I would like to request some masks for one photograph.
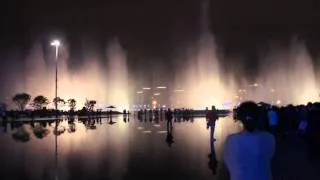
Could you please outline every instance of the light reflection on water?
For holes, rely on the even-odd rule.
[[[210,148],[210,131],[206,126],[206,122],[204,118],[197,118],[192,121],[173,121],[172,135],[174,144],[168,145],[166,139],[168,134],[167,123],[163,121],[156,122],[152,121],[139,121],[131,117],[129,122],[124,121],[120,115],[119,117],[113,118],[113,124],[107,119],[96,120],[83,122],[75,120],[74,123],[64,121],[59,124],[59,129],[66,129],[57,137],[58,151],[58,179],[133,179],[142,178],[149,179],[157,177],[162,177],[162,179],[179,179],[181,178],[212,179],[213,175],[208,167]],[[29,124],[25,124],[18,128],[11,129],[8,123],[7,133],[1,133],[0,138],[1,148],[0,153],[6,160],[0,162],[1,168],[0,172],[8,179],[53,179],[55,172],[55,139],[54,130],[55,124],[46,124],[45,130],[51,132],[40,139],[34,135],[33,130],[40,124],[36,123],[33,127]],[[221,163],[221,156],[223,144],[227,134],[237,131],[238,127],[230,118],[221,118],[216,122],[215,133],[215,150],[218,162],[218,166],[216,178],[220,179],[224,179],[225,171]],[[18,142],[14,140],[12,134],[23,129],[31,135],[29,141],[25,142]]]

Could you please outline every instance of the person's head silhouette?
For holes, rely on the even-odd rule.
[[[256,130],[259,117],[259,109],[258,105],[254,102],[250,101],[246,101],[246,102],[241,103],[237,111],[237,119],[241,121],[246,131],[252,132]]]

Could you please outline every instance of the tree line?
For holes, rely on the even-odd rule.
[[[48,98],[42,95],[41,95],[34,97],[31,101],[31,95],[27,93],[17,93],[19,94],[15,94],[12,98],[12,100],[21,112],[25,110],[27,105],[30,104],[34,109],[39,110],[46,108],[47,106],[50,102]],[[77,108],[76,107],[77,103],[75,99],[71,98],[66,101],[63,99],[59,97],[52,99],[52,101],[53,103],[57,103],[58,108],[61,108],[65,106],[66,105],[68,105],[70,110],[73,111]],[[84,103],[84,108],[89,111],[93,111],[95,106],[96,102],[95,100],[86,100],[85,105]]]

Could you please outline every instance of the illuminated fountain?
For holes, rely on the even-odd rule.
[[[107,67],[108,86],[107,102],[113,105],[115,105],[121,109],[128,109],[129,107],[129,95],[128,93],[129,91],[127,62],[126,56],[118,40],[117,39],[112,42],[109,45],[107,49],[107,58],[109,59]]]
[[[288,50],[279,51],[276,49],[271,49],[269,53],[261,58],[258,80],[260,82],[258,86],[248,87],[248,94],[248,98],[260,101],[264,100],[273,104],[305,104],[308,102],[314,102],[319,100],[319,92],[316,81],[316,75],[312,59],[303,42],[293,39]]]
[[[259,64],[257,73],[254,82],[248,80],[245,73],[238,73],[246,70],[237,66],[236,73],[228,69],[223,71],[220,63],[226,59],[218,53],[214,38],[209,25],[209,14],[210,0],[203,0],[201,4],[200,25],[200,33],[197,41],[183,47],[178,48],[179,69],[172,75],[170,73],[164,74],[166,80],[162,83],[162,73],[167,71],[166,62],[154,59],[144,63],[141,69],[130,69],[127,64],[127,57],[125,53],[117,39],[110,41],[106,49],[106,58],[101,58],[93,52],[86,56],[85,47],[81,52],[83,60],[75,66],[75,60],[70,61],[67,42],[63,42],[59,51],[58,96],[66,100],[70,98],[76,99],[78,109],[82,108],[86,100],[97,100],[97,108],[103,108],[109,105],[117,106],[118,110],[127,109],[131,103],[129,95],[135,94],[140,104],[146,99],[151,106],[151,100],[157,100],[154,106],[159,105],[166,105],[166,107],[179,107],[201,109],[214,105],[219,108],[230,108],[240,101],[247,100],[263,101],[274,104],[305,104],[309,101],[313,102],[319,99],[319,88],[317,82],[318,78],[315,74],[315,67],[311,57],[303,43],[297,40],[293,40],[289,49],[275,48],[272,43],[271,48],[257,59]],[[11,98],[15,93],[27,92],[33,96],[44,95],[52,101],[55,93],[55,72],[54,49],[49,50],[39,43],[35,43],[23,64],[20,59],[24,55],[14,52],[8,54],[7,60],[0,68],[4,76],[0,77],[3,86],[0,90],[0,102],[6,102],[10,107],[14,107]],[[152,91],[144,91],[141,87],[147,85],[153,87]],[[159,85],[168,85],[167,90],[155,89]],[[129,87],[129,71],[131,72],[130,77],[135,84]],[[138,85],[140,89],[128,88]],[[48,107],[53,108],[53,102]],[[244,82],[237,82],[240,78]],[[236,79],[233,75],[238,74]],[[158,97],[152,99],[153,95]]]
[[[226,75],[224,75],[220,72],[219,61],[217,54],[213,35],[211,34],[208,22],[209,10],[209,5],[210,1],[206,0],[202,2],[201,11],[201,33],[198,42],[196,42],[194,46],[186,48],[185,57],[184,62],[188,62],[184,65],[188,66],[176,77],[175,86],[180,89],[183,89],[184,91],[175,96],[175,102],[173,102],[174,106],[181,107],[186,107],[200,109],[214,105],[222,109],[224,103],[232,100],[234,92],[233,84]]]
[[[247,100],[253,100],[257,102],[263,101],[272,104],[284,105],[291,104],[305,104],[308,102],[314,102],[319,100],[319,88],[317,85],[317,79],[313,63],[311,57],[303,43],[295,39],[292,42],[289,50],[273,48],[267,54],[263,54],[259,59],[259,71],[256,78],[256,82],[249,82],[243,74],[243,82],[235,82],[235,78],[231,74],[236,74],[232,72],[226,73],[221,72],[219,64],[223,59],[219,58],[213,36],[210,31],[209,24],[209,0],[203,0],[201,8],[201,33],[198,42],[194,43],[192,47],[186,47],[184,52],[181,53],[181,60],[185,62],[185,66],[175,78],[175,86],[180,89],[184,89],[184,93],[175,94],[172,103],[174,107],[188,107],[200,109],[214,105],[220,108],[230,108],[242,101]],[[242,72],[241,66],[236,71]]]
[[[129,107],[127,68],[126,56],[118,40],[113,40],[108,45],[106,52],[107,57],[106,61],[107,66],[103,66],[103,61],[95,56],[90,56],[84,57],[84,63],[82,63],[80,67],[73,71],[68,66],[68,62],[69,58],[67,45],[65,44],[59,49],[58,74],[58,96],[66,100],[73,97],[77,102],[77,109],[82,109],[86,100],[97,100],[97,108],[104,108],[108,105],[116,106],[120,110]],[[14,80],[24,85],[19,87],[15,87],[11,89],[7,96],[12,97],[15,93],[24,92],[30,93],[32,97],[39,95],[44,95],[52,102],[55,94],[55,78],[54,74],[55,66],[54,58],[52,56],[54,51],[51,52],[49,58],[45,59],[43,48],[39,42],[33,46],[26,59],[24,68],[15,70],[18,72],[23,72],[23,74]],[[10,98],[6,98],[6,103],[13,106]],[[54,108],[54,104],[52,103],[47,108]],[[63,109],[69,109],[66,105]],[[12,66],[12,69],[17,68]]]

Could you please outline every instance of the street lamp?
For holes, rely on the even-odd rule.
[[[55,130],[57,133],[58,124],[57,120],[58,122],[57,101],[57,91],[58,85],[57,87],[58,76],[57,78],[58,72],[58,54],[59,46],[61,45],[59,40],[53,40],[50,45],[55,47],[55,105],[56,115],[55,126]],[[56,165],[55,172],[55,179],[58,179],[58,142],[57,135],[59,134],[56,134],[55,137],[55,167]]]
[[[59,47],[61,44],[59,40],[54,40],[50,43],[52,44],[50,45],[55,47],[55,108],[56,112],[58,110],[57,105],[57,97],[58,81],[58,55]]]

